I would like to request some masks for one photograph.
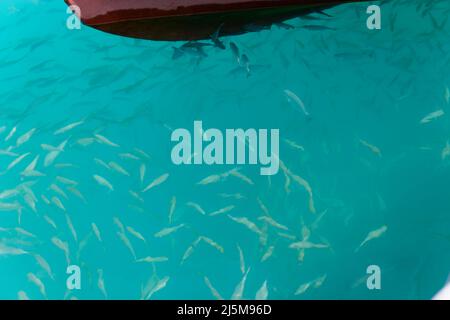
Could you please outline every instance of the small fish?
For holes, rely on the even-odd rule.
[[[103,295],[106,300],[108,296],[106,289],[104,280],[103,271],[102,269],[98,269],[97,272],[98,276],[97,285],[99,289]]]
[[[211,35],[210,38],[212,41],[215,47],[219,48],[223,50],[227,49],[226,48],[224,43],[220,39],[220,33],[223,26],[223,23],[222,23],[214,34]]]
[[[261,262],[264,262],[268,260],[272,255],[274,250],[274,246],[270,246],[265,253],[261,259]]]
[[[211,46],[211,44],[202,42],[194,41],[189,41],[181,46],[182,49],[190,48],[199,49],[206,47]]]
[[[434,120],[438,118],[443,116],[445,114],[444,110],[441,109],[433,112],[432,112],[423,118],[420,122],[421,124],[425,124],[429,123]]]
[[[254,182],[249,178],[243,174],[237,171],[232,171],[231,170],[230,175],[236,177],[242,181],[250,185],[254,185]]]
[[[259,243],[261,247],[265,247],[267,245],[268,235],[268,227],[269,226],[265,225],[262,227],[261,234],[259,234]]]
[[[136,260],[136,262],[156,263],[167,262],[169,259],[166,257],[151,257],[149,256],[144,258]]]
[[[145,183],[144,182],[146,171],[146,166],[145,164],[141,164],[139,170],[139,175],[141,184]]]
[[[39,266],[43,269],[52,280],[54,280],[54,276],[50,266],[46,260],[41,256],[37,254],[35,254],[34,257]]]
[[[59,129],[54,132],[54,135],[59,135],[67,132],[83,124],[85,122],[83,121],[78,121],[65,126]]]
[[[102,177],[98,175],[93,175],[94,180],[101,186],[107,187],[106,188],[110,191],[114,191],[114,189],[112,185],[109,181]]]
[[[293,235],[285,233],[277,233],[280,237],[293,241],[297,238]]]
[[[66,215],[66,222],[71,233],[76,243],[77,241],[78,243],[78,239],[76,231],[74,227],[71,219],[69,215],[67,213]]]
[[[17,296],[18,300],[30,300],[30,299],[26,293],[27,292],[25,292],[21,290],[22,291],[19,291]]]
[[[129,190],[129,194],[136,199],[141,202],[144,203],[144,199],[136,192],[131,190]]]
[[[170,279],[168,276],[167,276],[162,279],[158,281],[154,287],[147,295],[145,298],[146,300],[150,300],[153,295],[157,292],[161,290],[166,287],[167,284]]]
[[[181,265],[184,264],[185,261],[192,255],[194,251],[195,245],[190,245],[187,249],[183,255],[183,256],[180,263]]]
[[[51,199],[52,203],[56,205],[56,207],[63,211],[67,211],[66,210],[63,204],[60,199],[56,196],[53,196]]]
[[[63,241],[60,239],[56,237],[52,237],[54,238],[51,238],[51,242],[58,248],[64,252],[66,260],[67,263],[70,264],[69,253],[69,248],[68,243]]]
[[[315,280],[313,280],[312,284],[313,288],[317,288],[321,287],[327,278],[327,275],[326,274],[320,277]]]
[[[55,178],[57,181],[62,183],[63,184],[71,186],[75,186],[78,185],[78,182],[75,181],[64,177],[62,176],[56,176],[56,178]]]
[[[314,203],[313,193],[312,189],[310,185],[306,180],[299,176],[294,174],[290,173],[290,177],[297,183],[304,188],[307,192],[309,196],[309,205],[308,203],[309,211],[312,213],[316,213],[316,211]]]
[[[242,67],[244,68],[247,74],[247,76],[248,78],[251,74],[250,61],[247,55],[245,54],[243,54],[241,58]]]
[[[77,261],[80,261],[80,257],[81,253],[87,245],[92,235],[93,234],[89,233],[78,243],[78,248],[76,258]]]
[[[44,215],[44,218],[46,222],[56,230],[57,230],[57,228],[56,224],[48,215]]]
[[[170,227],[163,229],[160,231],[154,234],[154,237],[159,238],[161,238],[169,235],[177,231],[185,226],[184,224],[182,224],[172,227]]]
[[[58,151],[50,151],[46,156],[44,160],[44,166],[47,167],[48,167],[53,164],[56,159],[60,154],[62,152]]]
[[[283,141],[291,147],[295,149],[302,150],[300,151],[305,151],[304,147],[300,145],[299,145],[294,141],[287,139],[283,139]]]
[[[310,113],[307,111],[305,106],[303,102],[295,93],[291,91],[286,89],[284,92],[288,100],[289,101],[293,101],[302,111],[307,118],[311,117],[310,116]]]
[[[23,197],[24,200],[27,205],[31,208],[33,212],[37,213],[36,203],[35,198],[34,198],[29,194],[25,194]]]
[[[121,233],[125,233],[125,228],[123,224],[120,220],[119,218],[115,217],[113,217],[113,222],[119,229]]]
[[[168,218],[169,224],[171,224],[172,223],[173,215],[175,211],[176,205],[176,198],[174,195],[171,199],[169,211]]]
[[[270,216],[269,211],[266,206],[258,196],[257,199],[256,199],[259,206],[261,210],[266,216]]]
[[[50,151],[46,156],[44,160],[44,166],[47,167],[53,164],[57,158],[64,150],[66,143],[67,145],[67,140],[64,140],[54,151]]]
[[[262,285],[258,291],[257,292],[255,298],[255,300],[267,300],[268,298],[268,292],[267,279]]]
[[[58,163],[53,166],[58,169],[73,168],[79,168],[79,167],[73,164],[69,163]]]
[[[311,235],[311,230],[305,225],[303,225],[301,231],[302,237],[304,241],[309,239]]]
[[[327,244],[318,244],[310,242],[307,240],[303,240],[301,241],[292,243],[289,247],[289,248],[294,249],[324,249],[329,248],[329,245]]]
[[[19,248],[10,247],[0,242],[0,256],[14,256],[25,255],[29,253]]]
[[[295,295],[300,295],[304,293],[310,288],[312,283],[310,282],[306,283],[305,283],[299,286],[294,294]]]
[[[250,270],[250,267],[244,274],[241,280],[235,288],[235,289],[232,295],[231,300],[242,300],[246,282],[248,274]]]
[[[19,193],[20,192],[16,189],[11,189],[7,190],[0,192],[0,200],[6,200],[13,197],[17,196]]]
[[[125,176],[130,176],[129,172],[125,170],[122,166],[115,162],[112,161],[108,163],[108,165],[112,170],[117,172]]]
[[[206,215],[205,209],[204,211],[199,204],[193,202],[189,202],[187,203],[186,204],[186,205],[193,208],[198,212],[203,215]]]
[[[76,141],[77,144],[83,147],[86,147],[92,144],[96,141],[95,138],[81,138]]]
[[[441,156],[442,160],[446,160],[450,155],[450,142],[448,141],[447,140],[446,144],[441,153]],[[1,196],[0,198],[1,200]]]
[[[188,43],[179,48],[175,47],[172,47],[174,52],[173,51],[172,59],[176,60],[177,59],[183,56],[187,55],[200,59],[207,57],[207,55],[204,50],[203,46],[189,45],[189,43]]]
[[[127,226],[126,229],[128,232],[136,238],[144,242],[145,244],[146,242],[146,240],[142,234],[137,231],[133,228],[129,226]]]
[[[151,189],[163,183],[168,179],[169,175],[168,173],[167,173],[160,176],[151,182],[147,187],[143,189],[142,193],[146,192]]]
[[[21,173],[22,176],[27,177],[42,177],[46,176],[45,174],[39,171],[35,170],[28,170],[30,171],[25,171]]]
[[[258,220],[263,221],[276,228],[283,230],[288,230],[288,227],[281,224],[275,221],[275,220],[268,216],[262,216],[258,218]]]
[[[45,299],[46,297],[46,290],[44,285],[42,281],[34,274],[30,272],[30,273],[27,274],[27,277],[29,281],[37,286],[40,292]]]
[[[230,215],[228,215],[229,218],[237,223],[241,224],[248,228],[251,231],[259,235],[263,234],[262,233],[262,231],[252,222],[247,218],[245,217],[234,217]]]
[[[12,148],[10,146],[8,149],[4,150],[0,150],[0,155],[3,155],[13,157],[17,157],[20,155],[16,153],[11,151]]]
[[[102,239],[100,231],[98,227],[95,223],[91,223],[91,226],[94,234],[99,242],[102,242]]]
[[[233,42],[229,42],[231,43],[229,45],[233,55],[234,59],[237,61],[238,65],[241,65],[241,59],[239,49],[237,45]]]
[[[239,193],[234,194],[220,193],[217,195],[223,198],[232,198],[236,200],[239,200],[247,198],[243,195]]]
[[[219,175],[212,175],[202,179],[199,183],[198,181],[197,185],[206,185],[210,184],[215,183],[221,180],[223,178]]]
[[[230,205],[230,206],[225,207],[215,211],[209,214],[209,216],[214,216],[226,213],[232,211],[235,207],[234,205]]]
[[[21,235],[24,236],[32,238],[37,238],[37,236],[30,232],[22,228],[18,227],[14,228],[14,230],[16,233]]]
[[[243,252],[240,246],[238,244],[237,247],[239,255],[240,265],[240,270],[242,274],[244,274],[246,269],[245,264],[245,260]]]
[[[124,244],[131,253],[134,259],[135,260],[136,260],[136,256],[135,251],[129,240],[124,233],[118,232],[117,231],[117,236],[118,234],[119,238]]]
[[[15,201],[16,202],[8,203],[4,202],[0,202],[0,211],[9,212],[13,211],[17,211],[19,215],[19,219],[23,208],[19,202]],[[36,213],[36,209],[35,200],[28,194],[24,194],[23,198],[26,204]],[[20,223],[20,218],[19,220],[19,225]]]
[[[99,134],[95,134],[94,137],[98,140],[96,141],[102,144],[117,148],[120,147],[119,145],[111,141],[107,138],[104,136]]]
[[[45,151],[49,152],[56,151],[63,151],[57,148],[59,147],[55,147],[51,145],[47,144],[41,144],[41,148]]]
[[[30,155],[30,153],[26,153],[24,154],[23,154],[18,157],[14,160],[8,165],[7,170],[8,171],[15,167],[17,165],[24,159],[28,156]]]
[[[359,141],[361,144],[362,145],[366,147],[372,152],[375,154],[380,157],[382,156],[381,150],[377,147],[371,144],[364,140],[360,139]]]
[[[140,157],[146,159],[146,160],[150,160],[151,159],[150,155],[149,155],[144,151],[138,148],[134,148],[134,151],[139,154]]]
[[[38,154],[32,161],[24,170],[21,174],[24,175],[26,175],[27,172],[30,172],[35,170],[40,156]]]
[[[216,249],[221,253],[223,254],[224,252],[224,248],[217,243],[213,240],[207,237],[203,236],[201,236],[200,239]]]
[[[73,186],[69,186],[71,187],[67,187],[67,190],[74,195],[80,199],[85,203],[87,203],[86,199],[85,198],[81,192],[76,188]]]
[[[17,130],[17,127],[13,127],[5,138],[4,142],[5,141],[6,142],[10,140],[14,135]]]
[[[18,147],[29,141],[36,130],[35,128],[30,130],[18,138],[16,142],[16,146]]]
[[[364,240],[355,251],[356,252],[360,250],[366,243],[374,239],[376,239],[380,237],[387,231],[388,227],[385,225],[377,229],[372,231],[368,233],[368,234]]]
[[[111,169],[107,163],[100,159],[96,158],[94,158],[94,162],[99,165],[103,167],[108,170],[110,170]]]
[[[204,280],[204,281],[206,285],[209,289],[213,296],[218,300],[224,300],[224,299],[219,293],[213,286],[208,278],[205,275]]]
[[[139,160],[141,159],[133,154],[129,153],[120,153],[119,156],[120,158],[125,159],[135,160]]]
[[[41,198],[44,202],[45,204],[50,205],[51,203],[49,199],[43,194],[42,193]]]
[[[57,185],[56,184],[52,184],[49,186],[49,190],[51,190],[55,192],[57,194],[62,196],[63,198],[68,199],[68,197],[66,193]]]

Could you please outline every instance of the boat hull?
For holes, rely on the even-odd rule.
[[[105,32],[128,37],[144,39],[176,41],[181,40],[185,41],[207,39],[220,28],[220,36],[241,34],[246,32],[261,30],[288,19],[308,14],[321,9],[348,2],[360,2],[360,0],[264,0],[179,0],[175,1],[159,0],[65,0],[68,5],[74,5],[80,8],[81,20],[84,24]]]

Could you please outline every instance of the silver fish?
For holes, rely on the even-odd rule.
[[[146,192],[151,189],[163,183],[168,179],[169,175],[170,174],[166,173],[157,178],[148,185],[142,192],[142,193]]]
[[[109,181],[102,177],[98,175],[93,175],[94,180],[100,185],[105,187],[111,191],[114,191],[114,189],[112,185]]]
[[[291,91],[286,89],[284,92],[289,101],[291,101],[295,102],[296,105],[299,106],[302,111],[306,117],[310,117],[310,115],[305,106],[303,102],[296,94]]]
[[[83,121],[78,121],[65,126],[59,129],[54,132],[54,135],[59,135],[67,132],[83,124],[85,122]]]

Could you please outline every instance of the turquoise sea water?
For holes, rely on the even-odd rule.
[[[66,7],[63,1],[1,1],[0,8],[0,160],[0,299],[16,299],[21,290],[31,299],[105,299],[98,282],[103,279],[108,299],[138,299],[158,284],[167,284],[150,299],[214,299],[204,277],[228,300],[249,268],[243,298],[252,299],[266,280],[269,299],[429,299],[444,285],[450,269],[450,156],[446,157],[446,143],[450,140],[449,103],[445,88],[450,85],[449,66],[450,2],[442,0],[386,1],[381,2],[383,22],[380,32],[366,29],[366,4],[347,4],[326,11],[332,18],[314,14],[319,20],[296,19],[286,22],[297,28],[288,30],[274,26],[271,30],[224,38],[226,44],[232,41],[249,57],[251,74],[232,72],[238,66],[229,49],[205,48],[207,56],[199,61],[187,56],[172,60],[174,43],[133,40],[110,35],[83,26],[80,31],[66,29]],[[194,120],[202,120],[205,128],[280,129],[280,158],[290,171],[310,184],[316,212],[310,211],[308,189],[281,171],[271,178],[259,176],[259,167],[242,165],[239,171],[254,184],[232,175],[205,186],[197,183],[206,177],[227,172],[237,166],[175,166],[171,160],[171,131],[177,128],[192,129]],[[381,268],[382,290],[368,290],[365,279],[367,266],[376,264]],[[67,263],[81,267],[81,290],[66,290]],[[286,88],[301,97],[312,118],[308,119],[285,95]],[[118,234],[129,239],[137,258],[166,257],[168,261],[152,263],[137,262]],[[255,224],[265,238],[229,217],[244,217]],[[288,246],[303,239],[323,247],[297,250]],[[387,231],[356,250],[368,234],[387,225]],[[52,163],[49,159],[49,145],[55,147],[66,141],[65,148]],[[99,160],[120,164],[130,176],[99,164]],[[142,194],[144,188],[163,174],[169,174],[166,181]],[[35,158],[38,176],[30,177],[21,174]],[[162,229],[184,225],[174,233],[160,238],[153,236]],[[55,237],[68,244],[69,262],[55,243]],[[422,118],[440,109],[445,114],[423,125]],[[284,231],[257,218],[266,215],[288,229]],[[113,192],[96,182],[94,174],[110,182]],[[79,126],[55,136],[56,130],[79,121]],[[326,25],[330,30],[301,29],[301,25]],[[35,128],[30,140],[20,144],[20,137]],[[209,213],[232,206],[232,210],[213,217]],[[181,264],[182,257],[194,242],[192,254]],[[127,226],[142,234],[146,242],[136,238]],[[101,243],[95,236],[91,223],[100,229]],[[115,216],[126,227],[123,231],[112,221]],[[216,248],[204,240],[195,242],[201,236],[214,240]],[[77,240],[68,226],[67,216],[72,220]],[[50,265],[51,274],[45,270],[39,256]],[[99,134],[118,146],[101,143]],[[203,215],[189,203],[196,203],[207,213]],[[24,155],[24,159],[8,170],[12,162]],[[238,245],[243,253],[245,265],[242,269]],[[261,259],[270,249],[274,253],[261,263]],[[309,282],[307,291],[297,290]],[[147,168],[141,182],[142,167]],[[141,200],[129,193],[134,190]]]

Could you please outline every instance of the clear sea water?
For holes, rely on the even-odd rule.
[[[26,183],[28,189],[0,202],[21,206],[21,228],[36,237],[18,232],[18,210],[0,210],[0,244],[25,251],[24,255],[0,254],[0,299],[16,299],[21,290],[31,299],[105,299],[97,284],[101,268],[108,299],[140,299],[142,286],[169,277],[166,287],[153,294],[151,299],[214,299],[204,280],[205,275],[224,298],[229,298],[242,278],[238,246],[242,249],[248,274],[243,298],[254,299],[256,291],[267,281],[269,299],[429,299],[444,285],[450,269],[450,158],[442,155],[450,136],[449,107],[445,92],[449,85],[449,1],[441,0],[382,1],[382,31],[366,29],[366,4],[346,4],[325,11],[333,18],[316,15],[317,21],[295,19],[287,22],[297,28],[288,31],[275,26],[270,30],[222,39],[228,44],[231,40],[250,58],[251,75],[230,72],[238,66],[229,49],[206,48],[207,57],[199,61],[188,57],[172,60],[174,43],[134,40],[106,34],[83,26],[80,31],[66,29],[66,6],[63,1],[2,1],[0,5],[0,129],[0,149],[11,151],[0,156],[0,193]],[[280,128],[280,157],[291,172],[310,182],[317,213],[308,210],[308,192],[293,180],[287,193],[283,171],[271,178],[260,176],[258,167],[241,165],[240,172],[252,180],[253,186],[233,176],[211,185],[197,185],[204,177],[229,171],[236,166],[173,166],[171,159],[171,129],[192,128],[194,120],[202,120],[205,128]],[[125,230],[138,258],[167,256],[167,262],[137,263],[117,234],[119,228],[113,222],[113,216],[145,236],[145,243]],[[69,244],[70,264],[80,265],[82,289],[68,292],[65,254],[50,241],[54,236]],[[328,245],[321,249],[305,249],[303,262],[289,245],[302,239],[302,226],[310,229],[309,241]],[[365,279],[367,266],[380,266],[382,290],[368,290]],[[258,235],[227,216],[247,218],[268,234],[267,243],[261,243]],[[223,253],[202,241],[184,263],[180,262],[187,249],[200,236],[209,237],[225,249]],[[67,144],[52,165],[43,166],[48,153],[41,144],[57,146],[67,139]],[[312,116],[309,120],[283,93],[287,88],[299,96]],[[264,213],[257,201],[263,202],[272,218],[290,230],[279,230],[258,220]],[[208,213],[232,205],[234,210],[214,217],[200,214],[186,203],[196,202]],[[86,147],[77,143],[81,138],[91,142],[95,134],[100,134],[121,147],[112,147],[95,141]],[[29,178],[20,175],[38,154],[36,169],[46,176]],[[71,193],[58,176],[76,181],[85,202]],[[327,275],[323,284],[295,296],[298,287]],[[93,161],[117,162],[130,173],[128,177]],[[387,226],[387,232],[357,249],[369,232]],[[166,182],[142,194],[145,185],[167,172],[169,176]],[[153,237],[161,229],[182,224],[186,226],[164,238]],[[83,124],[59,136],[53,133],[61,127],[83,120]],[[419,123],[426,115],[441,109],[445,114],[426,124]],[[49,263],[54,279],[35,261],[37,253]],[[46,290],[45,297],[29,278],[30,272],[41,280]],[[92,175],[99,175],[111,182],[114,192],[98,184]],[[42,196],[60,198],[66,211],[44,201]],[[17,147],[17,138],[36,127],[30,140]],[[78,237],[76,242],[66,222],[66,214],[71,218]],[[330,30],[311,30],[300,27],[306,24],[328,26]],[[97,241],[90,225],[94,222],[101,232],[102,242]],[[35,213],[26,199],[30,188],[35,197]],[[31,153],[9,171],[7,167],[18,156]],[[171,224],[168,217],[173,197],[177,200]],[[274,252],[264,263],[260,259],[272,245]],[[361,139],[382,151],[379,155],[361,143]],[[144,181],[140,182],[140,165],[147,166]],[[240,194],[243,199],[225,198],[223,194]],[[139,160],[120,157],[123,153],[135,154]],[[139,192],[143,202],[130,195],[129,190]],[[48,216],[56,223],[56,230],[43,217]],[[291,240],[279,235],[280,231],[295,237]],[[55,192],[54,183],[67,195]],[[5,141],[14,126],[16,133]],[[136,148],[151,156],[148,160]],[[292,147],[290,140],[303,148]]]

